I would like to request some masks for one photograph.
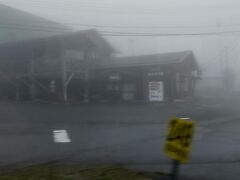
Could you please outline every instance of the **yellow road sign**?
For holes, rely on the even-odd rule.
[[[195,124],[194,122],[189,119],[183,118],[176,118],[171,120],[170,120],[168,133],[165,145],[165,149],[164,150],[166,154],[172,158],[181,162],[181,163],[185,163],[188,161],[191,148],[191,144],[194,132]]]

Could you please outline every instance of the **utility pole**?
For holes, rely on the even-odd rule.
[[[218,32],[218,53],[219,59],[218,64],[219,62],[219,67],[220,73],[222,73],[224,68],[224,64],[222,54],[223,56],[222,51],[222,36],[220,32],[221,32],[222,28],[222,22],[221,18],[218,18],[217,22]]]

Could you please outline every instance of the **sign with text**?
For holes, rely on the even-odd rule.
[[[149,101],[162,101],[164,100],[164,96],[163,83],[162,81],[151,81],[153,82],[149,82]]]
[[[171,120],[170,121],[169,126],[168,133],[164,150],[167,155],[173,159],[178,161],[182,163],[186,163],[188,161],[190,152],[191,150],[191,145],[194,132],[195,124],[194,122],[189,119],[185,118],[176,118]]]

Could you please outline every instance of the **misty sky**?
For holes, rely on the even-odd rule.
[[[25,0],[0,0],[3,3],[67,25],[76,30],[94,28],[89,25],[112,26],[121,26],[121,28],[111,27],[96,28],[101,31],[119,32],[170,33],[195,33],[240,30],[240,0],[117,0]],[[187,50],[193,50],[199,62],[206,74],[211,75],[215,75],[226,62],[237,67],[239,56],[239,48],[240,44],[239,33],[235,33],[218,36],[192,36],[170,37],[106,37],[116,49],[120,51],[120,56],[144,54],[157,53]],[[82,24],[88,24],[89,26],[82,26]]]

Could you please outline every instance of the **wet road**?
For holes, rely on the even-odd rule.
[[[240,119],[237,112],[230,112],[225,108],[217,106],[208,107],[194,106],[189,111],[189,106],[172,106],[167,107],[162,105],[133,105],[101,106],[97,105],[91,106],[66,106],[39,104],[3,104],[0,113],[1,117],[0,128],[0,140],[1,144],[0,153],[0,165],[27,164],[58,160],[65,162],[85,164],[117,163],[127,165],[134,168],[149,170],[168,171],[170,160],[164,154],[162,150],[164,143],[168,119],[171,115],[192,116],[206,120],[197,120],[197,131],[194,141],[190,164],[182,167],[182,175],[185,177],[199,177],[204,178],[210,175],[215,178],[232,173],[232,179],[237,177],[239,171],[235,171],[240,159],[239,129],[240,127]],[[65,130],[70,140],[69,142],[59,143],[54,140],[54,130]],[[226,112],[226,116],[217,116],[219,108]],[[211,173],[214,171],[218,173]]]

